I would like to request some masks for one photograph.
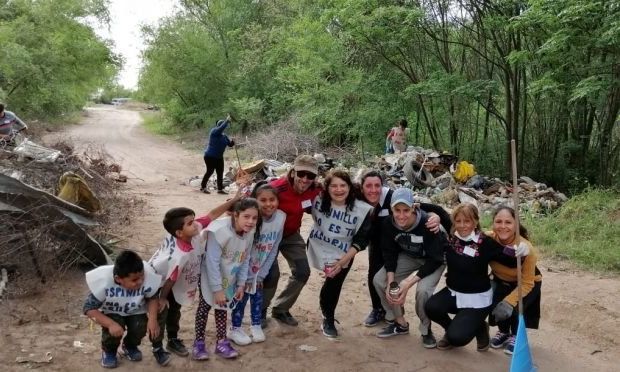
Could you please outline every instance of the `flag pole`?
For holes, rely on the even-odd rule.
[[[512,193],[515,216],[516,237],[520,238],[519,206],[519,196],[518,194],[519,190],[517,172],[516,147],[516,142],[513,138],[510,143],[511,145],[511,158],[512,172],[513,194]],[[521,257],[517,257],[517,281],[518,303],[518,310],[520,315],[523,315],[522,283]],[[520,239],[515,239],[515,244],[518,244]]]

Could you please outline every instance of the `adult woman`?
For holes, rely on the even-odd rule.
[[[500,206],[493,212],[493,231],[488,234],[502,245],[511,245],[522,243],[529,245],[529,254],[522,259],[522,290],[525,324],[527,328],[537,329],[540,316],[541,282],[543,277],[536,266],[537,255],[528,239],[527,229],[519,223],[519,234],[516,230],[516,217],[514,209],[508,206]],[[497,323],[498,331],[490,343],[491,347],[498,349],[504,347],[505,354],[512,354],[514,350],[514,343],[518,325],[518,312],[517,308],[518,300],[516,260],[508,260],[508,264],[492,261],[490,265],[492,270],[494,287],[493,299],[494,309],[489,319],[490,323]]]
[[[356,200],[353,190],[353,185],[349,174],[345,171],[336,169],[329,172],[324,181],[324,191],[313,200],[312,213],[314,224],[309,234],[307,255],[309,263],[315,268],[325,272],[325,279],[320,294],[320,305],[324,319],[321,328],[325,336],[332,338],[337,337],[338,333],[335,327],[335,311],[339,298],[343,283],[352,265],[354,256],[368,245],[368,233],[370,229],[370,221],[369,212],[373,209],[369,204]]]
[[[442,339],[437,342],[437,348],[444,350],[456,346],[465,346],[475,337],[477,341],[477,351],[486,351],[490,344],[488,325],[485,320],[492,309],[493,292],[488,274],[488,266],[491,261],[508,262],[514,259],[514,255],[527,255],[529,248],[521,243],[514,252],[511,247],[507,253],[512,253],[512,258],[504,253],[504,246],[498,243],[493,239],[480,232],[478,208],[470,203],[463,203],[456,207],[452,213],[453,227],[449,245],[445,252],[447,267],[446,287],[431,297],[426,304],[426,312],[430,319],[443,327],[446,333]],[[448,314],[456,314],[452,320]]]
[[[384,185],[384,180],[382,175],[377,170],[369,170],[361,175],[358,198],[375,207],[371,213],[371,219],[372,223],[369,236],[368,255],[369,262],[368,277],[368,287],[372,305],[372,309],[364,321],[364,325],[368,327],[376,326],[380,322],[384,320],[386,311],[383,307],[379,296],[373,284],[373,279],[376,274],[384,265],[383,252],[381,248],[382,228],[383,221],[389,217],[392,213],[390,206],[394,190]],[[431,204],[422,203],[420,206],[423,211],[428,212],[428,219],[425,226],[434,232],[438,232],[440,221],[447,225],[446,230],[450,230],[450,216],[441,207]],[[432,291],[428,296],[432,296]]]
[[[230,124],[231,118],[229,114],[225,120],[218,120],[215,127],[210,130],[209,139],[204,152],[204,161],[207,169],[201,182],[201,191],[206,194],[210,194],[207,184],[209,179],[214,172],[216,173],[217,183],[217,189],[219,194],[227,194],[224,190],[223,181],[224,160],[223,155],[226,147],[234,147],[234,141],[224,134],[224,132]]]

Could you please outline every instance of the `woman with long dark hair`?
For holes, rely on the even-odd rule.
[[[339,298],[343,283],[352,265],[354,256],[360,251],[366,248],[370,226],[370,212],[373,208],[366,203],[356,199],[353,189],[353,184],[349,175],[346,171],[336,169],[329,172],[324,181],[324,191],[313,200],[312,213],[314,224],[309,235],[307,252],[308,260],[311,266],[325,273],[325,279],[320,294],[320,305],[324,320],[321,327],[324,335],[331,338],[337,337],[338,333],[335,327],[335,311]]]

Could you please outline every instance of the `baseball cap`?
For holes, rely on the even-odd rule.
[[[404,203],[409,207],[413,207],[414,203],[414,198],[413,191],[410,189],[402,187],[395,190],[392,195],[391,202],[390,206],[393,207],[400,203]]]
[[[300,155],[295,159],[293,169],[296,171],[306,171],[310,172],[314,174],[318,174],[318,164],[317,160],[313,157],[309,155]]]

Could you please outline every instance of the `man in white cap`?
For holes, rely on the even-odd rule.
[[[309,155],[300,155],[295,159],[293,167],[284,177],[271,182],[278,192],[279,208],[287,215],[284,227],[283,238],[279,246],[279,250],[286,259],[292,273],[285,288],[275,300],[272,310],[272,317],[290,326],[298,326],[298,321],[290,314],[290,309],[294,304],[310,276],[310,269],[306,253],[306,243],[299,232],[304,212],[310,212],[314,198],[321,192],[321,187],[315,183],[318,172],[318,161]],[[279,276],[279,267],[276,259],[269,274],[265,279],[263,283],[264,296],[263,301],[263,318],[262,325],[266,327],[266,311],[275,293]]]
[[[386,313],[385,318],[388,325],[378,333],[376,337],[385,338],[409,333],[409,326],[404,317],[403,308],[409,289],[417,284],[415,296],[415,309],[420,321],[419,327],[422,337],[422,343],[425,348],[436,348],[436,341],[431,331],[431,322],[424,309],[424,305],[433,293],[444,269],[444,248],[447,241],[444,234],[437,234],[431,231],[425,226],[428,216],[414,201],[413,192],[405,187],[394,190],[391,201],[392,217],[383,221],[382,232],[382,247],[384,259],[384,266],[375,276],[373,282]],[[390,293],[390,286],[394,281],[398,286],[392,289],[397,293]]]

